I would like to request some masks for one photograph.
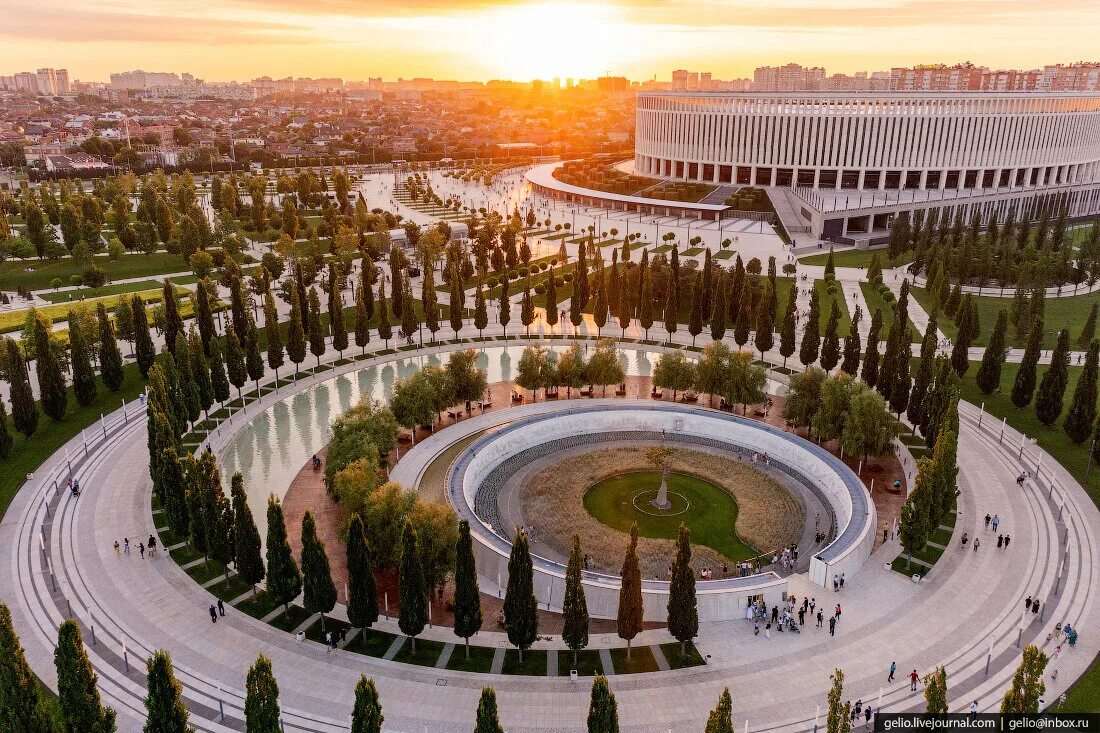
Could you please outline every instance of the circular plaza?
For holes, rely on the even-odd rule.
[[[608,671],[624,731],[702,730],[708,709],[725,686],[734,694],[736,720],[754,730],[812,731],[834,667],[846,670],[846,694],[890,713],[923,709],[923,697],[905,682],[885,682],[889,665],[925,673],[942,663],[952,680],[951,710],[996,709],[1026,644],[1045,646],[1048,628],[1058,621],[1088,628],[1097,615],[1096,508],[1070,475],[1031,446],[1021,452],[1020,437],[964,403],[960,410],[958,529],[981,536],[981,514],[995,510],[1013,538],[1011,549],[973,553],[950,548],[919,583],[886,567],[897,552],[896,539],[882,543],[874,503],[880,493],[835,455],[779,426],[705,406],[649,399],[652,362],[669,346],[621,345],[630,391],[625,398],[576,397],[475,410],[406,445],[389,478],[420,494],[437,492],[473,525],[482,594],[492,597],[506,582],[508,519],[515,516],[533,526],[534,592],[549,615],[560,602],[561,551],[539,543],[550,519],[509,514],[499,490],[525,486],[564,457],[648,444],[665,445],[736,463],[773,481],[800,511],[799,530],[814,529],[816,514],[829,529],[822,545],[803,552],[793,572],[773,569],[699,582],[700,629],[694,643],[703,664],[639,673],[615,673],[623,643],[607,625],[592,634],[588,661]],[[104,419],[103,429],[55,454],[14,501],[1,531],[13,552],[1,578],[12,593],[12,612],[34,671],[49,681],[55,628],[66,617],[81,623],[106,702],[119,711],[119,730],[140,730],[144,713],[144,660],[160,647],[170,651],[196,729],[217,732],[242,728],[245,671],[260,652],[273,659],[286,730],[347,731],[352,689],[361,672],[374,678],[386,707],[386,731],[465,731],[483,686],[495,687],[506,729],[528,733],[583,729],[589,685],[571,680],[562,641],[551,633],[532,647],[548,674],[510,674],[495,665],[486,672],[459,671],[446,661],[429,667],[343,648],[328,656],[323,645],[230,607],[215,625],[205,616],[214,596],[164,553],[147,563],[116,556],[111,544],[120,533],[139,538],[161,526],[151,504],[144,408],[134,404]],[[386,397],[394,381],[469,344],[442,344],[402,353],[371,353],[272,390],[219,424],[204,440],[225,470],[245,472],[252,502],[273,492],[289,503],[295,478],[329,441],[328,425],[363,397]],[[749,597],[781,604],[785,596],[844,608],[834,636],[810,620],[798,634],[755,635],[743,612]],[[634,647],[660,650],[675,642],[661,622],[666,581],[645,576],[646,626]],[[593,620],[613,618],[619,580],[614,570],[585,573],[585,590]],[[510,392],[521,342],[479,348],[490,382]],[[1085,671],[1096,643],[1087,635],[1057,660],[1060,688]],[[503,629],[488,621],[471,642],[504,660],[508,641]],[[462,643],[447,626],[434,625],[421,635],[422,644],[435,643],[458,659]],[[87,489],[77,500],[56,488],[71,471]],[[1043,597],[1042,617],[1020,616],[1024,596]],[[395,617],[383,615],[374,630],[400,637]],[[1020,470],[1034,471],[1042,463],[1038,478],[1017,486]],[[843,590],[834,593],[830,578],[840,572],[847,578]],[[751,512],[750,501],[737,497],[738,512]],[[580,495],[606,476],[591,475]],[[339,601],[332,622],[347,619]],[[768,391],[784,391],[777,374]],[[722,477],[702,475],[721,487]]]

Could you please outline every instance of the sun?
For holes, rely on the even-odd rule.
[[[615,8],[601,5],[564,3],[557,4],[540,3],[497,7],[485,11],[471,18],[470,38],[476,45],[468,50],[488,71],[498,77],[511,79],[592,78],[621,68],[624,57],[630,55],[633,32],[631,26],[622,19]]]

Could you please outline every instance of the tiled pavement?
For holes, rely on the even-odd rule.
[[[754,636],[744,621],[703,627],[697,644],[709,663],[704,668],[612,678],[624,731],[643,733],[700,729],[723,686],[731,687],[739,722],[744,718],[752,729],[812,729],[815,707],[823,704],[830,670],[840,666],[847,674],[846,697],[876,700],[881,685],[887,711],[914,709],[921,701],[903,682],[884,685],[888,662],[924,673],[940,662],[948,667],[952,708],[964,710],[975,697],[982,709],[994,709],[1017,661],[1016,638],[1041,643],[1056,620],[1097,627],[1100,568],[1096,561],[1100,513],[1072,478],[1046,456],[1038,481],[1017,487],[1019,435],[1008,434],[998,443],[999,426],[976,429],[976,410],[964,405],[960,457],[960,529],[981,536],[978,516],[995,510],[1014,539],[1010,549],[999,551],[987,541],[979,553],[952,548],[919,586],[882,568],[897,549],[889,544],[876,550],[866,568],[839,595],[811,586],[802,575],[791,578],[792,593],[815,595],[821,604],[844,604],[836,637],[808,625],[801,635]],[[152,530],[144,426],[135,420],[104,448],[73,465],[86,490],[77,501],[63,495],[46,517],[43,498],[51,492],[33,481],[16,497],[0,528],[0,546],[13,549],[9,562],[0,565],[0,594],[10,606],[34,670],[52,686],[52,648],[56,625],[71,608],[89,639],[94,625],[97,643],[88,647],[107,701],[118,710],[120,731],[141,729],[144,661],[156,647],[170,650],[197,728],[210,731],[241,730],[243,684],[246,670],[260,651],[273,659],[287,730],[346,730],[355,680],[361,672],[377,678],[390,732],[468,731],[481,687],[488,683],[497,688],[504,724],[515,733],[583,730],[588,687],[553,678],[491,677],[415,667],[340,653],[329,659],[319,645],[298,643],[289,635],[231,609],[214,625],[205,614],[212,598],[167,558],[116,557],[111,544],[118,535],[143,536]],[[1058,658],[1059,682],[1047,693],[1050,700],[1082,672],[1099,648],[1095,635],[1087,634]],[[1044,598],[1044,622],[1029,618],[1019,633],[1023,596],[1037,593]],[[1068,571],[1056,582],[1064,538],[1068,537]],[[1023,458],[1034,474],[1036,447],[1027,445]],[[56,455],[39,472],[44,476],[65,459]],[[993,656],[988,679],[983,672],[991,639]],[[38,550],[39,527],[48,551]],[[57,577],[54,593],[46,559]],[[219,698],[226,717],[218,721]]]

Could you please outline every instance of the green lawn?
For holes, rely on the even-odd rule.
[[[792,278],[777,277],[776,281],[777,307],[778,321],[775,325],[776,331],[780,330],[790,288],[795,286],[796,280]],[[819,322],[819,333],[824,334],[830,314],[832,299],[828,296],[823,279],[815,282],[815,287],[819,288],[820,307]],[[838,331],[838,335],[843,339],[849,333],[851,319],[846,303],[843,298],[841,286],[836,284],[836,297],[841,313]]]
[[[469,672],[487,673],[491,670],[495,649],[490,647],[471,646],[469,650],[469,659],[466,659],[465,646],[461,643],[457,643],[449,660],[446,668],[450,670]]]
[[[618,674],[628,674],[659,671],[658,665],[649,646],[635,646],[631,649],[629,659],[625,648],[618,648],[610,650],[614,670]]]
[[[877,310],[882,310],[882,328],[880,332],[880,339],[884,341],[888,338],[894,321],[897,305],[896,299],[888,303],[882,296],[878,287],[866,282],[861,282],[860,287],[867,304],[868,313],[864,314],[865,323],[869,324],[873,313]],[[910,337],[910,342],[920,342],[924,336],[910,323],[908,329]]]
[[[383,657],[397,637],[392,634],[368,629],[364,629],[351,641],[347,645],[345,649],[352,652],[378,658]]]
[[[1034,409],[1034,402],[1022,410],[1016,410],[1009,397],[1020,365],[1006,362],[1003,366],[1000,392],[985,396],[978,388],[975,381],[978,365],[973,362],[961,385],[961,397],[975,405],[985,404],[985,409],[997,423],[1005,416],[1010,425],[1028,436],[1037,438],[1038,444],[1055,458],[1082,484],[1088,460],[1088,444],[1073,444],[1062,427],[1061,419],[1049,428],[1038,421]],[[1065,395],[1062,418],[1069,407],[1082,367],[1070,366],[1068,370],[1068,383]],[[1085,487],[1094,501],[1100,504],[1100,467],[1094,465],[1089,482]],[[1040,364],[1037,368],[1037,380],[1040,381],[1048,366]]]
[[[1092,306],[1100,302],[1100,291],[1084,295],[1054,298],[1046,298],[1045,305],[1043,347],[1049,350],[1055,346],[1058,331],[1068,327],[1072,343],[1076,339]],[[987,344],[1001,309],[1010,310],[1012,298],[976,297],[981,332],[973,345],[982,346]],[[923,288],[914,288],[910,291],[928,314],[939,301]],[[956,325],[941,313],[938,325],[947,337],[953,339],[957,332]],[[1026,334],[1017,334],[1010,323],[1008,331],[1008,345],[1022,348],[1025,344]]]
[[[907,262],[911,261],[913,253],[909,252],[902,253],[900,257],[895,260],[888,259],[888,252],[886,248],[872,250],[864,250],[854,249],[838,252],[834,252],[833,259],[835,267],[867,267],[877,252],[882,268],[896,267]],[[799,262],[807,265],[824,266],[828,258],[828,252],[800,257]]]
[[[48,289],[53,278],[61,278],[66,286],[71,275],[82,275],[87,268],[76,264],[70,257],[58,261],[46,260],[9,260],[0,264],[0,290],[14,290],[21,285],[32,290]],[[113,262],[101,255],[94,259],[96,265],[103,269],[111,280],[126,279],[186,271],[190,269],[180,255],[158,252],[150,255],[140,254],[128,254]]]
[[[15,438],[11,457],[4,462],[4,469],[0,474],[0,517],[5,512],[15,494],[24,482],[26,475],[37,470],[41,463],[84,428],[99,419],[101,413],[109,413],[120,407],[123,399],[129,402],[135,400],[146,386],[135,364],[124,366],[125,378],[119,393],[110,392],[99,382],[97,397],[89,406],[81,408],[76,404],[70,389],[68,407],[64,422],[55,422],[40,412],[38,429],[28,441],[9,424],[9,428]],[[144,420],[143,413],[138,412],[137,417]]]
[[[394,661],[422,666],[434,667],[445,645],[441,642],[422,639],[416,640],[416,653],[412,649],[413,645],[411,639],[406,639],[394,658]]]
[[[0,333],[6,333],[22,330],[29,310],[20,310],[0,314]],[[64,302],[59,304],[39,307],[36,309],[40,315],[54,323],[66,320],[74,304]],[[86,298],[83,303],[93,309],[101,302],[111,312],[117,304],[117,295],[97,298]],[[156,303],[162,300],[163,290],[158,286],[154,289],[141,291],[134,293],[147,303]],[[181,302],[181,312],[185,318],[190,317],[190,301],[185,303]]]
[[[749,558],[757,554],[755,550],[739,540],[734,529],[738,511],[737,504],[727,491],[702,479],[684,474],[672,473],[668,474],[668,490],[672,508],[664,512],[647,504],[655,495],[660,483],[660,473],[656,471],[638,471],[608,478],[592,486],[584,495],[584,508],[597,520],[619,531],[629,532],[632,523],[637,522],[640,534],[645,537],[675,539],[681,521],[691,530],[693,542],[710,547],[733,561]]]
[[[671,669],[678,669],[695,666],[705,665],[706,662],[693,643],[689,641],[684,646],[684,654],[681,656],[681,645],[675,642],[663,644],[660,647]]]
[[[736,255],[736,251],[732,250],[723,250],[713,255],[712,259],[716,260],[720,260],[733,259]]]
[[[568,676],[571,670],[576,669],[580,676],[591,676],[604,673],[599,651],[588,649],[578,651],[576,664],[574,664],[572,651],[566,650],[558,650],[558,674],[563,677]]]
[[[154,280],[144,280],[125,283],[109,285],[97,289],[85,288],[63,291],[49,291],[36,293],[38,296],[53,303],[67,303],[80,301],[81,297],[88,298],[94,298],[155,289],[162,287],[162,283]]]
[[[506,652],[502,669],[502,673],[508,675],[546,676],[547,666],[547,651],[528,649],[523,654],[522,663],[519,659],[518,650],[509,648]]]
[[[289,605],[289,613],[281,614],[271,621],[271,625],[288,632],[293,632],[300,625],[309,618],[311,614],[302,607],[294,604]],[[320,624],[319,618],[316,623]]]

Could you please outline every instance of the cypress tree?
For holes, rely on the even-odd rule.
[[[801,363],[806,367],[818,360],[820,346],[819,329],[819,290],[813,286],[809,307],[809,313],[804,330],[799,353]]]
[[[56,421],[61,421],[64,417],[67,405],[67,392],[65,380],[55,349],[45,325],[40,319],[35,319],[34,332],[36,352],[35,361],[42,409],[45,414]]]
[[[838,331],[840,314],[839,307],[834,298],[821,347],[820,360],[820,366],[828,373],[836,366],[840,358],[840,347]]]
[[[704,733],[734,733],[734,729],[732,721],[732,700],[727,686],[720,696],[716,707],[710,712]]]
[[[487,309],[484,290],[481,281],[479,280],[476,287],[475,296],[475,307],[474,324],[479,332],[481,338],[483,330],[488,324]],[[460,317],[462,312],[459,312]]]
[[[509,640],[518,650],[521,663],[523,651],[531,646],[538,637],[538,603],[533,591],[533,568],[526,535],[517,529],[513,542],[508,565],[508,583],[505,595],[503,611],[505,616],[505,623]]]
[[[209,356],[210,342],[216,335],[216,331],[208,287],[209,282],[208,278],[200,278],[196,286],[195,297],[195,318],[202,341],[205,355]]]
[[[480,597],[469,522],[464,519],[459,522],[459,536],[456,547],[454,582],[455,586],[453,602],[454,610],[454,633],[465,640],[465,656],[469,660],[469,638],[480,630],[482,625],[482,615],[480,605]]]
[[[43,710],[39,697],[39,688],[37,679],[27,663],[22,645],[13,627],[10,611],[6,605],[0,604],[0,719],[9,733],[53,733],[54,727],[47,711]],[[0,411],[4,406],[0,400]]]
[[[641,293],[640,300],[638,304],[638,317],[639,325],[645,332],[645,339],[648,340],[648,332],[654,323],[652,281],[651,274],[649,268],[643,269],[643,279],[641,285]]]
[[[738,346],[739,350],[748,342],[749,334],[753,324],[754,309],[754,292],[753,287],[747,286],[742,289],[741,302],[738,309],[737,319],[734,324],[734,339]]]
[[[170,280],[165,279],[162,287],[165,322],[165,343],[174,344],[178,335],[184,333],[184,326],[177,293]]]
[[[416,532],[407,521],[403,527],[399,579],[399,594],[400,604],[399,629],[410,638],[414,655],[416,648],[416,637],[423,629],[426,623],[428,594],[425,581]]]
[[[1022,409],[1031,403],[1036,383],[1036,368],[1041,352],[1041,345],[1043,326],[1043,322],[1041,318],[1032,325],[1012,390],[1011,399],[1016,409]]]
[[[133,324],[136,361],[143,378],[147,378],[149,370],[154,362],[156,354],[152,339],[144,302],[139,296],[134,295],[131,300],[131,307],[133,315]]]
[[[1100,341],[1094,340],[1089,346],[1085,359],[1084,367],[1076,386],[1072,403],[1064,423],[1064,428],[1071,441],[1079,444],[1088,438],[1096,417],[1098,366],[1098,355],[1100,355]]]
[[[614,695],[610,690],[606,678],[602,675],[597,675],[594,679],[591,692],[590,705],[587,720],[587,733],[619,733],[616,701]]]
[[[842,670],[836,669],[830,677],[833,683],[828,694],[826,729],[826,733],[850,733],[852,726],[850,715],[851,702],[842,703],[844,674]]]
[[[261,555],[261,545],[259,533],[249,506],[243,483],[243,478],[240,472],[235,472],[231,480],[231,492],[234,523],[233,528],[234,554],[234,564],[239,577],[253,587],[253,598],[256,594],[256,585],[263,581],[266,573]]]
[[[290,310],[287,334],[287,356],[295,366],[295,379],[300,365],[304,361],[306,350],[305,324],[308,316],[303,312],[303,305],[300,300],[298,287],[291,287],[290,292]]]
[[[521,302],[521,322],[526,329],[528,337],[530,335],[530,327],[534,320],[535,315],[533,299],[531,293],[529,277],[525,279],[524,289]]]
[[[495,692],[492,687],[485,687],[482,691],[477,710],[474,733],[505,733],[499,721],[497,703]]]
[[[876,310],[872,317],[869,329],[867,344],[860,376],[867,385],[874,388],[877,383],[879,368],[879,337],[882,321],[881,310]]]
[[[370,316],[368,315],[366,303],[366,295],[372,292],[368,286],[361,286],[356,290],[355,307],[355,312],[354,335],[355,344],[361,348],[361,353],[365,355],[365,349],[370,340]]]
[[[229,280],[230,296],[230,306],[231,322],[234,329],[239,333],[244,333],[245,329],[245,318],[248,311],[247,307],[245,303],[242,283],[240,277],[236,275],[232,275]]]
[[[167,651],[158,650],[147,661],[147,695],[144,702],[147,713],[147,718],[143,733],[189,733],[188,714],[182,698],[182,687],[175,677],[170,656]]]
[[[259,346],[258,331],[251,313],[248,313],[246,319],[246,330],[244,341],[246,374],[256,385],[258,398],[260,396],[259,381],[264,375],[264,361],[260,352]]]
[[[597,327],[597,337],[600,338],[602,333],[602,328],[606,325],[609,313],[609,309],[606,292],[607,288],[604,276],[602,264],[597,273],[597,282],[592,303],[593,313],[593,320]],[[702,325],[700,322],[700,333],[702,329]]]
[[[559,315],[557,306],[558,300],[556,290],[556,276],[552,265],[549,270],[549,274],[545,282],[544,308],[546,324],[552,328],[558,323]],[[570,305],[571,312],[575,310],[580,299],[578,282],[573,289]]]
[[[507,338],[506,332],[508,323],[510,322],[511,314],[511,303],[509,293],[509,286],[508,279],[504,278],[502,282],[498,304],[498,321],[502,327],[505,338]]]
[[[775,295],[772,280],[768,279],[765,283],[758,310],[755,337],[755,345],[763,360],[765,352],[769,351],[774,346],[774,325],[775,311],[772,305]]]
[[[359,514],[353,514],[349,528],[347,551],[348,588],[347,613],[351,625],[357,628],[369,628],[378,618],[378,610],[373,565],[371,561],[370,550],[365,536],[363,524]]]
[[[925,690],[925,714],[945,714],[949,712],[947,696],[947,674],[945,668],[941,665],[932,672],[924,677]]]
[[[1043,424],[1049,426],[1054,424],[1062,413],[1064,394],[1068,383],[1069,341],[1068,329],[1062,329],[1059,333],[1057,342],[1051,358],[1051,362],[1040,383],[1036,401],[1036,415]]]
[[[624,560],[621,572],[621,583],[618,608],[617,625],[617,635],[627,641],[627,657],[630,658],[632,639],[643,629],[643,606],[639,562],[637,552],[638,530],[637,524],[633,523],[631,528],[629,545]]]
[[[14,445],[14,440],[9,430],[7,409],[4,401],[0,398],[0,460],[5,460],[11,457]]]
[[[736,324],[739,307],[740,309],[742,291],[745,286],[746,272],[740,255],[737,254],[731,280],[729,294],[727,299],[728,309],[728,321],[732,324]]]
[[[348,348],[349,342],[348,333],[346,325],[342,295],[340,291],[338,280],[334,273],[330,273],[329,315],[333,342],[333,346],[338,352],[342,360],[342,351]],[[432,292],[434,293],[434,286]]]
[[[826,280],[835,279],[835,275],[834,252],[832,246],[830,248],[824,268],[824,276]]]
[[[186,493],[187,486],[182,464],[175,447],[169,446],[162,449],[162,457],[160,461],[160,478],[157,495],[162,499],[169,528],[182,537],[189,537],[189,517]]]
[[[973,313],[971,305],[971,296],[967,294],[958,309],[957,332],[951,355],[952,366],[960,377],[965,376],[969,366],[969,348],[973,340]]]
[[[1087,318],[1078,337],[1076,344],[1079,350],[1084,350],[1088,348],[1096,336],[1098,309],[1100,309],[1100,303],[1093,303]]]
[[[709,319],[711,336],[713,341],[723,341],[727,327],[727,307],[726,298],[727,290],[726,277],[719,271],[714,290],[711,313]]]
[[[458,334],[464,324],[465,296],[464,285],[458,265],[454,263],[449,270],[449,323],[457,340]],[[507,279],[506,272],[501,279],[504,283]]]
[[[689,310],[689,316],[688,331],[692,338],[692,346],[695,346],[696,337],[702,332],[703,320],[703,301],[704,297],[702,273],[697,274],[695,282],[691,292],[691,298]]]
[[[677,330],[678,324],[678,309],[679,303],[678,284],[673,274],[670,273],[666,287],[666,296],[664,306],[664,323],[666,331],[669,336],[669,341],[671,344],[672,336]]]
[[[905,331],[900,326],[900,320],[895,312],[895,318],[888,336],[875,387],[883,397],[888,399],[891,393],[899,360],[903,358],[909,358],[910,353],[902,353],[902,341],[901,334]]]
[[[861,342],[858,329],[858,325],[862,317],[862,309],[857,305],[853,315],[849,332],[845,339],[842,352],[843,356],[840,367],[841,371],[854,377],[858,374],[861,351]]]
[[[264,329],[267,348],[267,364],[275,372],[276,380],[278,380],[278,370],[284,363],[284,349],[282,332],[279,326],[278,316],[274,297],[270,289],[264,295]]]
[[[68,312],[68,329],[70,345],[70,364],[72,372],[73,389],[76,402],[82,407],[90,405],[95,399],[97,391],[95,372],[91,362],[91,356],[86,338],[78,316],[73,310]]]
[[[211,343],[209,364],[211,385],[213,397],[220,403],[223,403],[230,398],[230,385],[225,371],[221,348],[216,339]]]
[[[274,677],[271,662],[268,658],[261,654],[249,669],[246,680],[245,718],[246,732],[251,733],[278,733],[281,729],[281,721],[278,684]]]
[[[115,336],[114,328],[103,303],[98,303],[97,308],[97,317],[100,347],[101,378],[109,390],[118,393],[124,380],[123,361]]]
[[[415,305],[411,293],[411,286],[407,277],[404,281],[404,290],[403,305],[400,317],[401,330],[405,334],[406,338],[411,338],[412,332],[419,330],[420,322],[415,310]]]
[[[337,596],[335,586],[332,580],[330,566],[323,542],[317,535],[315,521],[311,512],[306,510],[302,523],[302,567],[304,598],[304,606],[307,613],[321,613],[322,632],[325,628],[325,614],[331,612],[335,605]]]
[[[925,398],[932,383],[934,362],[938,343],[937,320],[934,312],[930,317],[921,345],[920,356],[907,407],[907,417],[913,426],[919,425],[922,421]]]
[[[985,394],[992,394],[1000,385],[1002,368],[1005,358],[1005,348],[1007,325],[1007,314],[1005,310],[1001,309],[994,329],[984,353],[979,370],[976,376],[977,387]]]
[[[796,346],[796,329],[797,283],[792,283],[788,290],[788,297],[780,335],[780,353],[784,358],[783,366],[785,367],[787,359],[794,354]]]
[[[679,527],[677,543],[677,553],[672,566],[672,575],[669,591],[669,598],[667,607],[669,632],[681,643],[681,657],[686,654],[686,642],[697,636],[699,623],[694,573],[690,566],[691,554],[689,531],[682,522]]]
[[[361,674],[355,689],[355,700],[352,712],[351,733],[381,733],[384,720],[378,692],[373,679]]]
[[[228,380],[238,391],[238,398],[241,399],[241,390],[248,377],[244,361],[244,355],[241,348],[241,344],[235,329],[231,323],[226,327],[226,368]]]
[[[911,347],[907,338],[899,339],[902,343],[902,350],[897,361],[889,398],[890,409],[900,418],[901,414],[906,408],[910,399],[911,379],[910,375]],[[902,327],[899,332],[907,334],[907,328]]]
[[[115,729],[115,710],[102,706],[97,685],[97,676],[92,667],[82,641],[80,629],[76,621],[69,618],[60,625],[54,656],[58,682],[58,704],[65,731],[69,733],[113,733]]]
[[[321,319],[319,297],[316,288],[310,287],[308,297],[308,312],[307,316],[308,326],[307,330],[310,352],[314,355],[319,367],[319,358],[326,352],[325,331]]]
[[[288,611],[289,603],[298,596],[302,588],[302,577],[287,540],[284,515],[281,505],[273,493],[268,500],[267,515],[268,525],[266,549],[266,557],[267,591],[276,602],[284,606],[284,611]]]
[[[390,310],[386,298],[383,279],[380,276],[379,281],[378,316],[377,326],[379,337],[383,339],[388,350],[388,341],[392,336],[392,327],[390,317]]]
[[[181,333],[177,337],[173,351],[173,357],[175,362],[179,392],[181,399],[179,406],[190,423],[194,424],[198,419],[201,413],[201,402],[197,385],[194,379],[191,366],[190,354],[185,334]]]
[[[231,537],[234,521],[231,504],[227,498],[221,485],[220,475],[211,452],[205,452],[198,461],[204,474],[203,485],[203,525],[206,547],[209,557],[224,566],[225,580],[229,578],[229,563],[233,561],[234,548]]]
[[[568,562],[565,583],[565,593],[563,603],[563,627],[562,638],[567,647],[573,651],[573,664],[577,665],[577,652],[587,646],[589,641],[589,616],[582,581],[583,559],[581,553],[579,536],[574,533],[571,551]]]

